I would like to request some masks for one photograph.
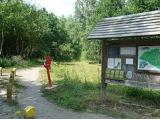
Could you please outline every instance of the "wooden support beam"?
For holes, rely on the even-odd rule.
[[[102,94],[101,92],[102,101],[105,101],[106,99],[106,91],[107,83],[105,83],[105,72],[107,64],[107,52],[106,43],[104,39],[102,42],[102,56],[101,69],[101,82],[102,92],[101,90]]]
[[[14,75],[15,74],[11,71],[8,85],[7,86],[7,100],[8,102],[12,100],[12,96],[13,90],[12,91],[13,87]]]

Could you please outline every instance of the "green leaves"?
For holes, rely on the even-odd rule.
[[[45,9],[41,9],[37,8],[33,5],[26,4],[23,0],[0,0],[0,36],[4,33],[4,43],[2,51],[3,56],[21,55],[23,57],[42,57],[47,54],[53,55],[54,60],[73,60],[73,59],[77,60],[81,57],[89,60],[93,60],[97,62],[100,61],[101,51],[100,41],[91,41],[87,39],[89,33],[99,20],[103,18],[128,14],[147,11],[156,10],[160,5],[160,0],[99,0],[78,0],[75,4],[75,15],[66,18],[62,17],[58,18],[52,13],[48,13]],[[0,37],[1,42],[3,37]]]
[[[54,58],[54,60],[63,59],[70,57],[66,52],[64,54],[65,49],[68,48],[69,44],[68,34],[62,25],[62,21],[57,18],[54,14],[50,13],[49,13],[44,9],[39,9],[37,8],[33,5],[29,5],[24,2],[21,0],[11,0],[6,2],[2,1],[0,3],[0,20],[4,22],[3,26],[1,21],[0,24],[0,28],[4,30],[4,35],[3,56],[21,55],[21,56],[25,58],[32,57],[42,57],[47,54],[51,54]],[[67,43],[67,47],[61,47]],[[2,31],[1,29],[0,32]]]

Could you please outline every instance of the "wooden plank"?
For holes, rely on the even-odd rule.
[[[152,33],[157,32],[155,33],[160,32],[160,26],[155,27],[157,26],[148,26],[148,29],[146,26],[146,30],[143,26],[143,28],[141,27],[137,28],[139,27],[135,28],[126,28],[125,30],[125,28],[114,30],[116,29],[108,29],[108,31],[106,30],[95,30],[90,33],[90,35],[94,35],[98,34],[99,35],[100,34],[101,35],[105,34],[106,35],[121,34],[126,34],[127,33],[128,35],[129,31],[131,34],[132,32],[135,33],[139,33],[150,32],[154,32]]]
[[[10,102],[12,100],[13,88],[14,74],[15,73],[11,71],[8,85],[7,86],[7,101]]]
[[[123,34],[115,35],[117,34],[113,35],[104,35],[98,34],[100,35],[90,35],[89,34],[88,39],[98,39],[111,38],[114,39],[112,38],[117,38],[130,37],[135,37],[144,36],[142,37],[147,36],[151,36],[160,35],[160,34],[159,30],[158,32],[151,32],[139,33],[125,34],[121,35]],[[110,40],[112,39],[108,39]]]
[[[118,34],[114,33],[116,34],[110,34],[100,33],[89,35],[92,36],[103,36],[101,37],[105,36],[103,37],[108,38],[114,37],[112,38],[116,37],[114,38],[122,37],[126,37],[131,36],[129,37],[137,36],[141,36],[145,35],[143,36],[152,35],[160,35],[160,34],[159,30],[158,32],[154,31],[155,32],[147,31],[145,32],[126,32],[116,33]]]
[[[138,31],[134,31],[126,32],[128,31],[122,32],[108,33],[101,33],[91,34],[91,36],[106,36],[106,38],[111,37],[122,37],[123,36],[124,37],[129,36],[133,36],[138,35],[136,36],[141,35],[159,35],[160,34],[160,30],[159,32],[160,28],[158,31],[148,31],[142,32]]]
[[[123,32],[127,33],[130,32],[135,32],[133,31],[137,32],[141,31],[139,32],[143,31],[142,32],[148,31],[152,31],[152,32],[160,30],[160,25],[158,26],[153,26],[139,27],[129,28],[125,28],[125,27],[121,29],[122,28],[117,29],[113,28],[109,29],[98,30],[92,31],[94,32],[90,34],[103,33],[107,34],[105,33],[109,34],[113,34],[117,33],[115,34],[120,33],[121,34]]]
[[[102,100],[103,102],[106,98],[106,90],[105,77],[105,72],[107,64],[107,56],[106,43],[105,41],[102,41],[102,58],[101,71],[101,77],[102,91]]]
[[[2,67],[0,67],[0,74],[2,77]]]
[[[160,45],[160,38],[158,39],[146,39],[141,40],[140,38],[135,38],[137,39],[133,39],[122,41],[119,40],[119,39],[116,41],[109,41],[110,45],[110,46],[115,47],[130,47],[145,46],[155,46]],[[150,40],[151,40],[153,41],[151,42]],[[135,53],[138,54],[138,53],[139,52]],[[131,57],[133,57],[132,55]]]
[[[128,36],[132,37],[130,36],[134,37],[137,36],[141,36],[156,35],[160,35],[160,28],[156,28],[158,29],[153,29],[145,30],[141,31],[143,30],[139,30],[129,31],[130,30],[126,31],[115,32],[109,33],[108,31],[108,34],[106,30],[106,32],[97,32],[99,31],[93,32],[91,33],[88,38],[93,38],[91,37],[95,38],[93,37],[102,38],[109,38],[124,37],[130,37]]]

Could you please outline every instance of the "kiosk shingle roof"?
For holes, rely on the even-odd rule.
[[[97,23],[97,24],[93,30],[89,35],[88,38],[91,39],[95,39],[112,38],[130,37],[139,36],[147,36],[160,35],[160,10],[156,10],[158,11],[154,11],[141,13],[129,15],[115,17],[107,18],[102,19],[101,21]]]

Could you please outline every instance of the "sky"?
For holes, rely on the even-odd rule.
[[[56,15],[59,16],[65,15],[64,16],[66,17],[70,15],[73,15],[74,13],[74,5],[76,1],[77,0],[24,0],[32,4],[34,4],[39,7],[43,7],[46,8],[47,11],[52,12]]]

